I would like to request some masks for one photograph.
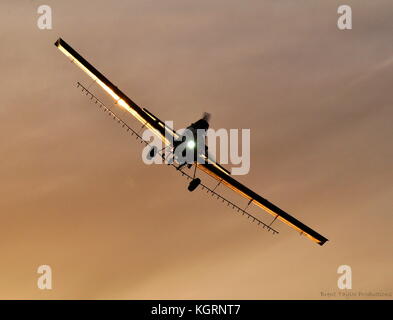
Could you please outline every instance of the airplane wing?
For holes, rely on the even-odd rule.
[[[295,218],[247,187],[236,180],[230,175],[211,163],[198,163],[198,168],[205,172],[212,177],[248,200],[250,205],[252,203],[261,208],[265,211],[272,215],[274,219],[278,219],[296,230],[302,235],[304,235],[321,246],[329,239],[327,239],[312,229]]]
[[[75,64],[84,71],[87,75],[110,95],[116,102],[119,105],[125,109],[145,126],[158,136],[162,141],[168,145],[170,145],[170,141],[166,138],[171,135],[173,138],[171,141],[178,139],[179,135],[171,128],[145,108],[141,108],[120,90],[114,84],[95,68],[66,42],[60,38],[55,42],[55,46]],[[227,170],[219,164],[208,155],[205,159],[218,169],[229,174],[229,171]]]
[[[170,143],[167,138],[169,134],[177,138],[177,135],[175,131],[167,126],[165,124],[146,109],[140,107],[127,96],[116,86],[86,60],[68,44],[63,39],[59,38],[55,43],[55,46],[75,64],[80,68],[95,82],[113,98],[117,104],[126,110],[145,126],[151,130],[155,134],[165,143],[169,145]]]

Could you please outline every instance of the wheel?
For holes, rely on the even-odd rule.
[[[195,190],[199,185],[201,182],[202,181],[198,178],[194,179],[193,179],[190,183],[188,187],[188,190],[191,192]]]

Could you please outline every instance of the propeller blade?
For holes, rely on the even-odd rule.
[[[204,112],[203,115],[202,119],[203,119],[208,122],[210,121],[211,115],[210,113]]]

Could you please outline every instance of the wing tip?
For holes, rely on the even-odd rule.
[[[330,241],[328,239],[324,238],[321,240],[320,239],[318,243],[321,247],[322,246],[327,242]]]
[[[59,37],[54,44],[56,47],[59,47],[61,42],[63,41],[61,37]]]

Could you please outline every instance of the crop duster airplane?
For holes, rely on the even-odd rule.
[[[178,164],[170,163],[191,181],[188,188],[191,191],[195,190],[199,185],[211,195],[224,202],[230,207],[245,215],[250,219],[273,233],[279,233],[271,225],[278,219],[309,239],[322,246],[328,240],[320,234],[267,200],[232,177],[229,171],[216,162],[207,152],[203,152],[197,156],[205,159],[205,161],[191,163],[187,163],[187,167],[194,165],[194,173],[192,176],[182,169],[185,163]],[[132,115],[145,127],[149,129],[163,141],[165,145],[175,153],[180,141],[184,141],[184,137],[171,128],[145,108],[142,108],[135,103],[69,45],[60,38],[55,43],[56,47],[81,69],[96,83],[115,100],[116,104],[127,110]],[[245,210],[241,208],[216,192],[216,187],[221,183],[249,201]],[[141,136],[116,115],[111,109],[107,107],[86,88],[82,84],[78,82],[78,86],[97,103],[124,127],[147,145],[150,143],[143,140]],[[273,221],[269,224],[263,222],[258,218],[246,211],[251,202],[273,216]],[[195,173],[197,168],[203,171],[218,181],[218,185],[213,189],[203,184],[200,179],[195,177]],[[199,130],[207,130],[209,126],[209,115],[205,114],[203,118],[193,123],[187,128],[193,132]],[[149,156],[154,157],[157,153],[164,157],[157,148],[153,146],[150,150]],[[197,145],[192,140],[186,144]],[[166,139],[173,136],[172,140]],[[198,139],[195,134],[194,139]]]

